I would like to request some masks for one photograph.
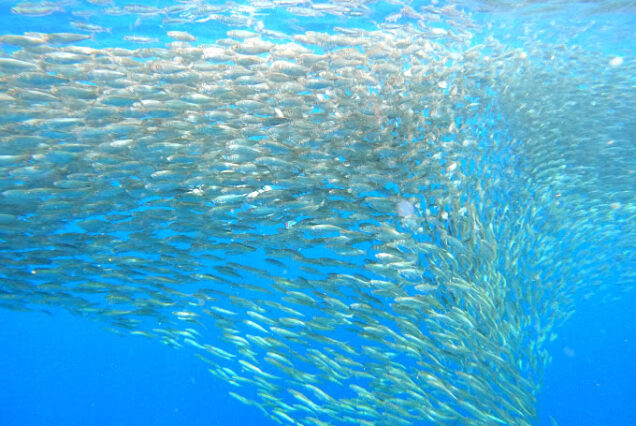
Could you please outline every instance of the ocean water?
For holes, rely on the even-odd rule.
[[[61,313],[53,317],[42,314],[2,312],[2,350],[1,358],[3,385],[0,391],[2,423],[8,425],[83,425],[88,424],[111,425],[187,425],[191,424],[216,425],[274,424],[253,407],[246,406],[226,395],[229,389],[210,375],[201,363],[185,351],[173,349],[142,338],[120,337],[106,330],[97,323]],[[554,359],[545,372],[544,387],[539,396],[538,418],[534,424],[551,425],[555,421],[561,425],[631,425],[636,419],[633,381],[636,376],[633,360],[636,353],[633,313],[634,294],[623,299],[604,304],[586,303],[561,329],[557,340],[549,346]]]
[[[634,2],[236,2],[158,2],[149,7],[116,1],[0,2],[0,320],[0,425],[494,424],[636,425],[636,334],[634,329],[636,221],[636,88],[633,29],[636,25]]]

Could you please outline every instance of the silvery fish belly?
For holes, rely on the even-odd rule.
[[[382,16],[371,1],[256,1],[245,4],[180,1],[168,6],[117,5],[108,1],[12,3],[12,17],[28,23],[54,15],[67,19],[63,30],[0,34],[0,307],[13,310],[52,311],[58,308],[103,322],[120,334],[144,336],[194,353],[218,380],[232,385],[230,395],[281,424],[479,424],[526,425],[536,421],[535,401],[550,354],[544,348],[581,299],[619,293],[634,286],[636,234],[634,114],[636,103],[633,56],[583,48],[569,39],[589,37],[594,47],[604,40],[577,20],[560,20],[551,31],[534,31],[537,17],[570,13],[562,2],[510,6],[507,2],[390,2],[390,13]],[[621,3],[588,4],[587,14],[620,9]],[[521,21],[527,30],[512,36],[507,32]],[[517,23],[508,22],[504,12],[519,14]]]

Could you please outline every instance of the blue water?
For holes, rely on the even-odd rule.
[[[0,310],[0,378],[0,424],[7,426],[40,425],[257,425],[275,424],[253,407],[242,404],[227,395],[233,387],[220,382],[207,372],[205,366],[187,350],[176,350],[149,339],[132,336],[121,337],[107,330],[99,323],[62,313],[51,316],[40,313],[25,313]],[[539,425],[552,425],[551,418],[561,425],[636,425],[636,328],[634,318],[636,293],[632,292],[617,300],[600,304],[592,300],[582,303],[576,313],[561,329],[558,338],[548,346],[553,358],[545,373],[544,390],[539,396]]]
[[[545,371],[544,389],[539,398],[539,408],[540,424],[550,424],[548,418],[552,417],[561,425],[636,425],[636,385],[636,329],[634,311],[636,304],[636,294],[631,293],[618,300],[601,304],[597,301],[588,300],[581,303],[573,317],[558,331],[559,337],[547,347],[554,359]]]
[[[104,329],[102,324],[60,312],[53,316],[41,313],[18,313],[2,310],[0,316],[3,326],[0,332],[0,425],[207,425],[211,424],[226,425],[267,424],[267,420],[257,409],[240,403],[227,395],[231,387],[215,379],[206,369],[206,364],[195,358],[189,350],[176,350],[144,337],[123,337]]]

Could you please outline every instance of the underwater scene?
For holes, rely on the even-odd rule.
[[[27,2],[0,0],[0,321],[0,425],[636,425],[636,97],[636,2],[628,0],[387,0],[126,1],[82,0]]]

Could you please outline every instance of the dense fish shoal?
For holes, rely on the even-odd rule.
[[[629,118],[635,109],[634,59],[529,38],[510,44],[489,34],[459,7],[405,7],[372,30],[345,26],[323,32],[308,30],[286,33],[269,29],[239,6],[224,5],[206,9],[198,2],[169,9],[130,5],[108,13],[201,24],[213,21],[235,26],[213,42],[203,42],[184,26],[166,31],[169,42],[156,47],[165,34],[125,34],[121,47],[98,46],[89,38],[109,31],[90,20],[70,22],[78,32],[3,34],[0,43],[0,307],[18,310],[44,310],[62,307],[79,315],[101,320],[120,333],[144,336],[193,351],[217,378],[233,386],[230,395],[284,424],[419,424],[423,423],[532,424],[542,371],[551,358],[544,348],[583,296],[618,294],[633,287],[636,223],[633,127]],[[355,17],[370,13],[368,5],[352,3],[299,6],[288,13],[308,17],[316,14]],[[18,5],[11,10],[21,17],[47,16],[70,4]]]

